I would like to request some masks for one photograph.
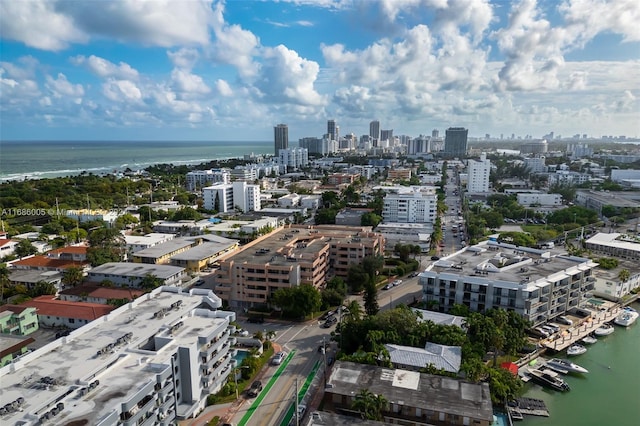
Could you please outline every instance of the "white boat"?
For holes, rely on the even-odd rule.
[[[576,373],[588,373],[588,370],[583,367],[568,360],[556,358],[554,358],[547,361],[546,365],[551,368],[555,370],[559,370]]]
[[[559,391],[567,391],[571,389],[568,384],[558,376],[558,374],[550,370],[535,370],[530,370],[529,373],[531,379],[539,383],[550,387]]]
[[[594,337],[590,335],[588,335],[581,339],[582,344],[583,343],[588,344],[593,344],[597,342],[597,339]]]
[[[580,355],[586,352],[587,348],[579,344],[572,344],[567,350],[567,355],[572,356]]]
[[[603,324],[594,331],[595,336],[605,336],[611,334],[615,331],[614,327],[609,324]]]
[[[640,315],[638,312],[631,308],[626,308],[615,318],[614,323],[618,325],[627,327],[633,324],[637,319]]]

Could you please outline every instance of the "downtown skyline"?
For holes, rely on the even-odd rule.
[[[381,129],[394,129],[394,135],[430,135],[433,128],[468,127],[470,137],[519,135],[540,138],[551,132],[567,137],[576,134],[639,137],[640,129],[640,7],[636,1],[491,1],[479,0],[333,1],[163,1],[143,2],[122,0],[106,3],[31,0],[26,2],[0,1],[0,140],[66,139],[71,140],[271,140],[276,124],[289,124],[289,141],[326,134],[328,120],[335,120],[341,134],[368,135],[370,121],[379,120]]]

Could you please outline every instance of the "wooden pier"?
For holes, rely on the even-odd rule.
[[[515,400],[517,405],[516,407],[510,407],[511,410],[517,410],[522,414],[538,416],[549,417],[549,412],[544,401],[539,399],[535,399],[522,397]]]
[[[564,350],[588,335],[594,331],[602,325],[615,319],[620,312],[620,308],[616,307],[610,310],[602,311],[597,312],[593,317],[587,319],[580,324],[569,328],[562,332],[552,338],[546,339],[542,342],[543,346],[550,350],[558,352]]]

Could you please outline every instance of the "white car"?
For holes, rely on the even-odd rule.
[[[236,332],[239,336],[244,337],[248,337],[250,333],[247,330],[241,329]]]
[[[279,352],[275,354],[272,360],[272,364],[275,365],[280,365],[286,356],[286,353],[284,352]]]

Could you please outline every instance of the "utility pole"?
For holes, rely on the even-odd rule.
[[[323,347],[322,354],[323,352],[324,364],[324,387],[326,390],[327,382],[327,359],[325,342],[325,338],[323,335],[323,341],[322,343]]]
[[[295,412],[296,426],[299,426],[300,423],[298,405],[298,380],[296,377],[295,382],[295,391],[294,398],[295,408]]]

